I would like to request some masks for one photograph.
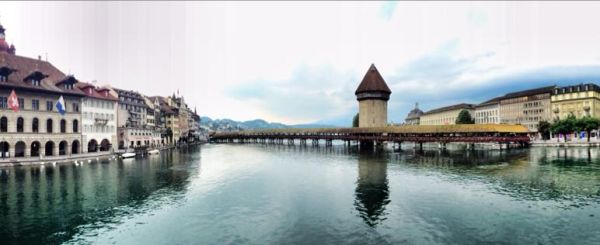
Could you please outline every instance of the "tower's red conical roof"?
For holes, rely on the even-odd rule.
[[[356,90],[355,94],[366,92],[381,92],[391,94],[390,88],[389,88],[381,75],[378,71],[374,64],[372,64],[365,75],[362,81]]]

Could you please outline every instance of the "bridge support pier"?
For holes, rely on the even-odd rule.
[[[319,140],[317,139],[312,139],[312,146],[318,146],[319,144]]]
[[[329,139],[325,141],[325,145],[329,147],[332,146],[332,140]]]
[[[364,140],[360,141],[359,145],[360,149],[373,149],[374,147],[374,142],[371,140]]]

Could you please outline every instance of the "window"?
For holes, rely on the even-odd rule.
[[[7,77],[4,75],[0,75],[0,82],[6,82],[7,81]]]
[[[9,98],[5,97],[0,97],[0,109],[5,108],[9,107],[8,106],[8,101],[7,99]]]
[[[73,132],[76,133],[78,132],[78,120],[74,119],[76,120],[73,120],[72,129]]]
[[[24,98],[18,98],[19,107],[20,109],[24,109],[25,107],[25,105]]]
[[[24,119],[21,117],[20,116],[17,120],[17,132],[23,132],[24,130]]]
[[[47,101],[47,109],[45,110],[50,111],[54,110],[53,109],[53,102],[51,101]]]
[[[7,132],[8,126],[8,122],[7,117],[1,117],[0,120],[0,132]]]
[[[62,133],[66,133],[66,122],[63,118],[60,122],[60,132]]]
[[[32,132],[38,132],[39,130],[39,120],[37,118],[33,118],[32,123]]]
[[[46,132],[48,133],[52,133],[53,131],[53,121],[52,119],[48,119],[47,122],[46,127],[47,125],[47,129]]]
[[[32,110],[37,111],[39,110],[39,100],[33,99],[32,102]]]
[[[72,106],[73,110],[71,111],[75,112],[79,112],[79,105],[76,103],[74,103],[72,104],[73,108]]]

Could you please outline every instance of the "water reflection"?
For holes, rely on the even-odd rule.
[[[177,168],[189,166],[192,162],[192,154],[165,151],[161,155],[145,159],[108,160],[92,161],[79,166],[71,164],[6,168],[0,170],[0,241],[17,244],[48,243],[59,243],[69,239],[79,232],[81,227],[102,227],[117,223],[119,218],[139,212],[148,207],[144,206],[152,199],[159,199],[163,201],[175,201],[179,193],[184,191],[191,171],[182,171]],[[169,198],[160,197],[161,189],[169,189]]]
[[[368,226],[375,226],[385,219],[385,207],[390,203],[389,196],[389,191],[387,173],[388,159],[379,157],[371,152],[361,152],[358,156],[358,176],[355,193],[355,200],[354,204],[360,216]]]

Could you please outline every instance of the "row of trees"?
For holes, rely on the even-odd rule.
[[[589,142],[590,140],[591,131],[598,129],[600,126],[600,119],[595,118],[590,116],[586,116],[581,118],[577,118],[573,115],[569,115],[569,116],[563,119],[559,120],[555,120],[554,122],[550,123],[546,121],[540,121],[538,124],[538,132],[541,133],[543,139],[546,140],[550,138],[551,132],[565,135],[570,134],[576,132],[586,132],[587,141]]]

